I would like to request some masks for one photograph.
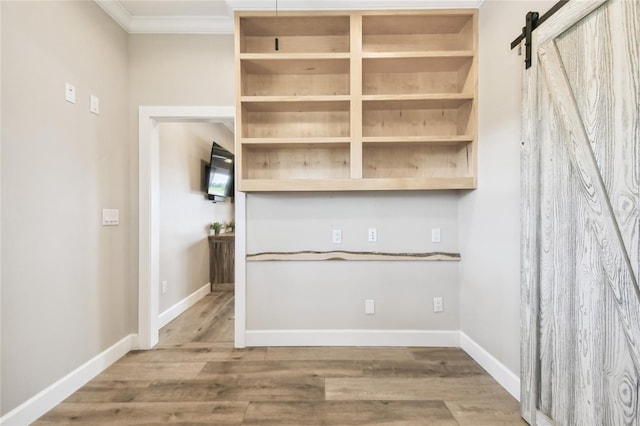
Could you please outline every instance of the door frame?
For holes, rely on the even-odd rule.
[[[139,136],[138,140],[139,156],[138,163],[139,171],[138,194],[139,198],[138,225],[138,322],[137,349],[150,349],[158,343],[159,327],[159,161],[159,123],[164,122],[235,122],[235,107],[229,106],[139,106]],[[246,194],[238,191],[236,184],[235,203],[236,233],[235,278],[235,324],[234,341],[235,347],[245,347],[245,272]]]

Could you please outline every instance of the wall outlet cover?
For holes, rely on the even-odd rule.
[[[437,297],[433,298],[433,307],[434,313],[436,313],[443,312],[444,308],[443,303],[443,298],[441,297]]]
[[[439,228],[432,228],[431,233],[432,244],[433,243],[440,243],[441,241],[441,229]]]
[[[366,299],[365,302],[365,314],[370,315],[376,314],[375,313],[375,303],[374,299]]]
[[[333,229],[332,232],[332,243],[335,244],[341,244],[342,242],[342,233],[341,229]]]

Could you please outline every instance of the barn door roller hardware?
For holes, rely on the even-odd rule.
[[[528,12],[526,16],[526,23],[522,30],[522,33],[515,39],[511,43],[511,49],[513,49],[521,44],[524,39],[525,43],[525,61],[526,69],[531,68],[532,56],[532,35],[533,31],[570,0],[561,0],[550,9],[541,17],[540,17],[538,12]]]

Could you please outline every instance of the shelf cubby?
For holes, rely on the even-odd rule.
[[[279,143],[271,144],[251,144],[243,146],[243,180],[273,180],[294,179],[303,180],[326,179],[346,179],[350,177],[350,160],[349,143],[308,143],[304,142],[298,144],[294,143],[284,144]]]
[[[474,81],[471,71],[473,60],[472,52],[467,52],[459,55],[451,56],[445,55],[439,56],[409,57],[395,56],[379,57],[364,57],[363,62],[363,70],[362,89],[364,95],[395,94],[407,94],[464,93],[473,91],[472,85]]]
[[[349,101],[343,97],[339,97],[335,100],[328,100],[324,98],[315,98],[304,100],[289,99],[281,97],[275,97],[268,101],[250,101],[242,102],[242,112],[243,122],[241,128],[241,138],[283,138],[346,137],[350,136],[350,120]]]
[[[298,96],[321,95],[349,95],[349,58],[344,55],[326,56],[322,58],[307,59],[296,57],[297,55],[288,55],[289,57],[280,57],[273,59],[241,59],[242,85],[241,90],[243,96],[262,96],[283,95]]]
[[[413,52],[436,51],[469,51],[474,49],[474,22],[473,15],[465,12],[438,11],[426,14],[406,12],[392,15],[384,14],[365,15],[362,19],[362,52]]]
[[[443,143],[431,142],[417,143],[419,142],[406,143],[400,142],[380,144],[376,143],[365,143],[363,147],[363,178],[367,179],[392,178],[400,178],[471,177],[472,165],[469,161],[472,147],[470,143],[463,142],[453,143],[447,142]]]
[[[283,13],[278,16],[274,14],[267,16],[260,14],[256,16],[240,16],[240,53],[274,53],[349,52],[350,44],[350,16],[314,16],[310,15],[296,16],[289,13]],[[275,41],[277,37],[279,50],[275,51]]]
[[[369,98],[363,102],[362,130],[364,137],[415,137],[424,136],[443,137],[469,135],[473,124],[473,99],[466,99],[462,97],[407,97],[403,99],[396,96],[395,98],[379,99],[384,97]]]

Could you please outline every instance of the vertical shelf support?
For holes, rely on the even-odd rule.
[[[350,64],[350,132],[351,139],[350,150],[351,179],[361,179],[363,176],[363,157],[362,134],[362,16],[358,14],[353,14],[350,20],[350,51],[351,55]]]

